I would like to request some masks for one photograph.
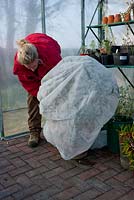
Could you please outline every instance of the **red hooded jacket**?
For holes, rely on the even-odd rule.
[[[17,60],[17,51],[14,58],[14,62],[13,73],[18,76],[18,78],[24,88],[27,92],[33,96],[37,96],[37,93],[41,84],[41,80],[44,76],[49,71],[62,59],[61,56],[61,52],[59,44],[52,38],[49,36],[45,34],[41,33],[35,33],[28,35],[25,39],[29,42],[33,44],[34,44],[37,49],[39,58],[42,62],[39,66],[36,71],[36,73],[28,69],[24,66],[20,64]]]

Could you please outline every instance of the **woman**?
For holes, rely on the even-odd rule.
[[[41,80],[47,72],[51,70],[61,59],[61,52],[59,44],[52,38],[49,36],[45,34],[41,33],[35,33],[28,35],[26,38],[19,41],[17,43],[19,47],[18,50],[15,55],[14,60],[14,64],[13,73],[18,76],[18,78],[21,84],[28,93],[27,106],[28,104],[28,113],[29,117],[28,119],[28,123],[30,134],[29,140],[28,141],[28,145],[31,147],[35,147],[38,145],[40,137],[41,127],[41,116],[39,112],[39,102],[37,99],[37,95],[39,88],[41,84]]]

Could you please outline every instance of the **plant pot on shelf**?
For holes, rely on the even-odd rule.
[[[114,63],[113,60],[113,55],[112,54],[108,55],[107,54],[103,54],[100,56],[101,62],[103,65],[112,65]]]
[[[131,16],[130,13],[126,13],[124,16],[124,22],[130,21],[131,20]]]
[[[115,14],[114,19],[114,23],[121,22],[121,15],[119,14]]]
[[[109,15],[108,18],[108,22],[107,23],[109,24],[114,23],[114,15]]]
[[[112,53],[116,53],[118,49],[118,52],[120,52],[120,46],[113,46],[115,45],[111,46],[111,51]]]
[[[118,52],[123,53],[130,53],[130,46],[128,44],[127,46],[123,45],[121,46],[120,47],[120,51]]]
[[[134,55],[129,55],[129,65],[133,65],[134,67]]]
[[[104,16],[102,19],[102,24],[107,24],[108,22],[108,17]]]
[[[80,56],[89,56],[95,59],[99,62],[101,62],[99,57],[94,54],[96,53],[80,53]]]
[[[90,54],[89,56],[93,58],[99,62],[101,62],[100,58],[94,54]]]
[[[129,63],[129,57],[128,53],[113,53],[114,66],[115,65],[128,65]]]

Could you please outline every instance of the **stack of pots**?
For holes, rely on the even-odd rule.
[[[102,18],[102,24],[109,24],[116,23],[124,21],[124,22],[132,20],[131,19],[130,13],[128,13],[124,15],[122,19],[121,14],[117,14],[113,15],[105,16]]]

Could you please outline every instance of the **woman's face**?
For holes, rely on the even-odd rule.
[[[38,59],[36,59],[31,63],[26,65],[25,63],[24,66],[28,69],[29,69],[34,72],[38,67]]]

